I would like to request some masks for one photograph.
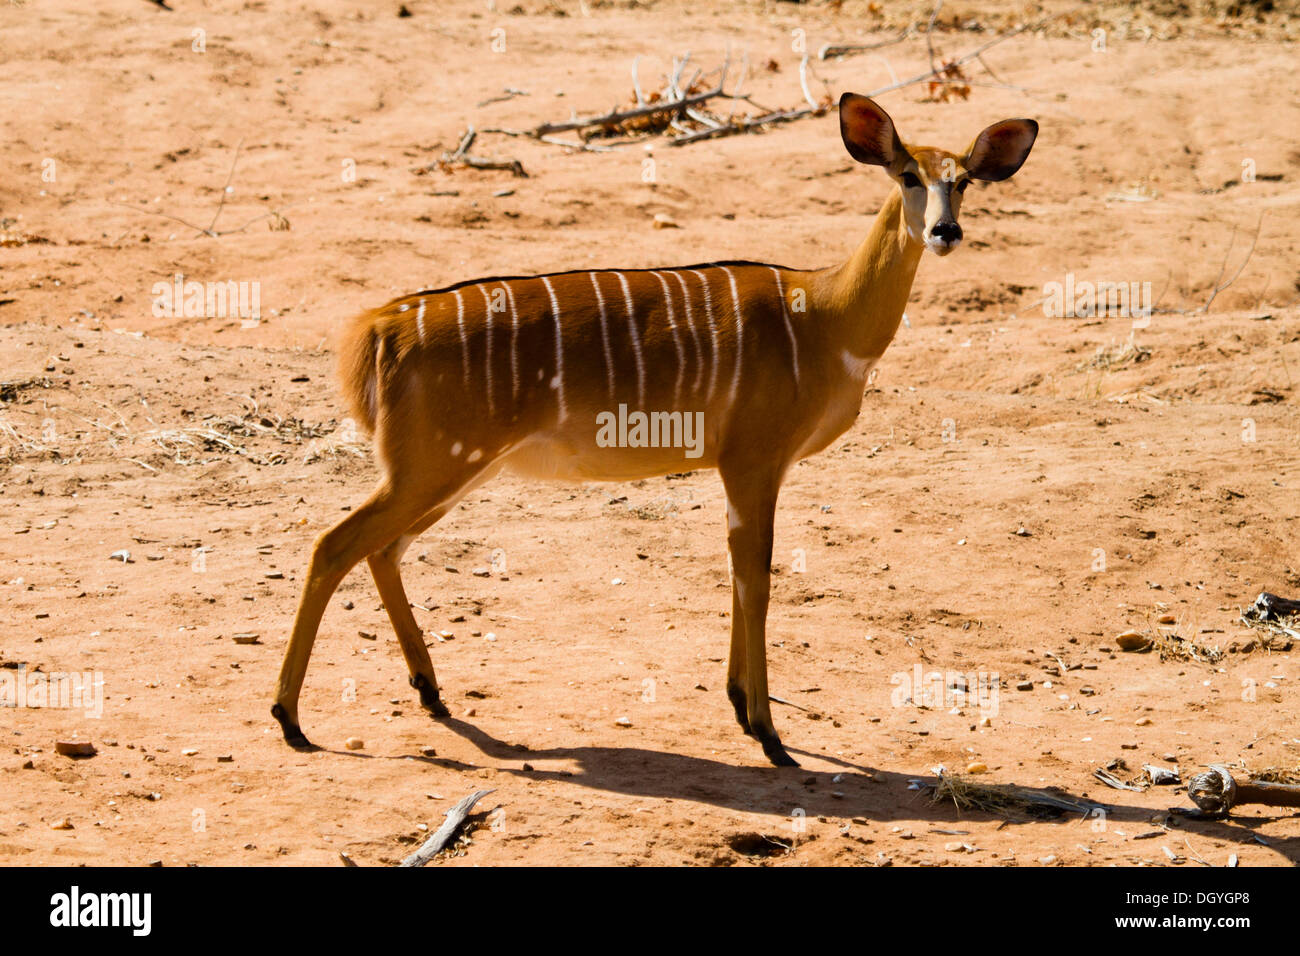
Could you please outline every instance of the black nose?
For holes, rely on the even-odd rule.
[[[960,225],[954,221],[941,221],[934,226],[931,231],[932,236],[938,240],[950,243],[955,242],[961,239],[963,234]]]

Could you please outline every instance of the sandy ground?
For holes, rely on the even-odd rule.
[[[1300,819],[1248,809],[1226,824],[1168,817],[1185,792],[1108,790],[1091,776],[1097,766],[1229,764],[1252,771],[1300,767],[1295,652],[1248,652],[1238,613],[1262,589],[1297,595],[1300,321],[1300,96],[1292,19],[1222,20],[1193,3],[1145,13],[1116,6],[1005,42],[968,67],[969,100],[935,104],[920,85],[881,96],[907,139],[956,149],[992,120],[1033,115],[1043,128],[1027,167],[1011,182],[972,190],[962,215],[968,242],[954,257],[923,260],[902,328],[845,438],[792,471],[779,510],[769,654],[777,726],[802,769],[775,771],[735,725],[723,689],[728,620],[723,494],[714,473],[583,488],[496,479],[411,548],[404,573],[454,719],[437,723],[420,710],[369,575],[354,570],[327,612],[302,698],[303,727],[325,750],[303,755],[284,746],[267,710],[311,542],[370,490],[375,464],[345,427],[327,342],[344,318],[394,295],[477,275],[750,258],[813,267],[841,260],[863,236],[888,184],[844,155],[833,114],[750,135],[655,151],[656,183],[644,183],[641,144],[602,154],[485,134],[474,153],[519,159],[527,172],[421,169],[455,146],[466,125],[524,127],[630,101],[633,57],[648,88],[687,49],[705,67],[747,52],[753,98],[769,106],[799,105],[797,28],[809,46],[884,39],[929,7],[765,4],[522,4],[512,14],[475,3],[355,4],[184,3],[173,14],[130,0],[91,5],[34,0],[0,8],[5,67],[0,86],[0,383],[0,459],[0,675],[94,671],[103,682],[102,717],[52,707],[0,711],[0,863],[339,864],[340,850],[364,866],[397,861],[469,790],[493,787],[469,844],[440,864],[1220,864],[1285,865],[1300,859]],[[957,810],[909,782],[984,764],[975,780],[1038,787],[1107,805],[1105,819]],[[1136,331],[1130,318],[1048,318],[1038,300],[1070,272],[1079,279],[1151,282],[1161,310]],[[154,316],[153,287],[178,273],[202,281],[260,282],[262,318]],[[831,92],[871,90],[928,68],[923,37],[816,67]],[[944,57],[971,49],[996,31],[1034,13],[1026,4],[951,5],[935,42]],[[998,676],[990,708],[906,694],[914,674]],[[1115,635],[1131,627],[1226,651],[1216,662],[1117,652]],[[208,226],[242,144],[214,237],[164,216]],[[92,759],[57,756],[55,740],[93,740]],[[479,106],[509,85],[530,94]],[[651,228],[661,212],[681,228]]]

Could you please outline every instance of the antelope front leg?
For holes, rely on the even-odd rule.
[[[767,757],[775,766],[798,766],[783,747],[773,724],[768,693],[765,642],[765,625],[770,593],[770,570],[773,547],[774,517],[779,481],[759,481],[752,471],[730,479],[723,474],[728,499],[729,543],[733,569],[733,607],[741,611],[733,617],[731,671],[738,668],[737,641],[743,649],[744,697],[749,733],[760,742]]]
[[[734,570],[731,576],[733,603],[731,630],[731,639],[726,690],[735,711],[736,718],[744,733],[751,734],[751,727],[749,722],[746,689],[746,662],[744,610],[741,604]]]

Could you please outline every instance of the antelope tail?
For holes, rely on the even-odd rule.
[[[355,317],[344,330],[339,342],[339,370],[343,392],[349,404],[353,417],[366,432],[374,433],[378,408],[378,371],[377,364],[378,334],[376,323],[380,316],[379,310],[368,310]]]

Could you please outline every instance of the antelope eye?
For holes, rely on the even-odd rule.
[[[957,189],[959,193],[963,193],[970,184],[970,178],[965,178],[958,182],[955,188]]]
[[[918,188],[922,186],[920,179],[914,174],[910,172],[906,172],[901,176],[902,185],[906,188]]]

